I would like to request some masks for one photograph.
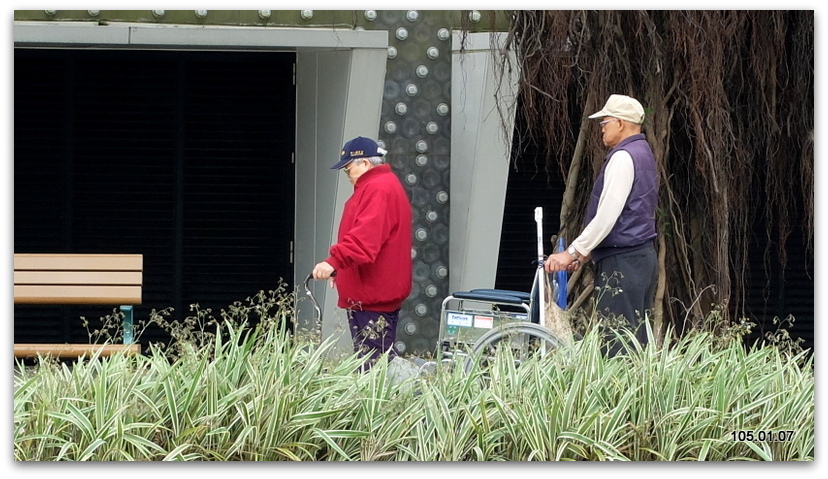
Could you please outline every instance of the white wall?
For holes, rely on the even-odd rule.
[[[386,60],[387,56],[387,43],[381,47],[326,51],[300,50],[297,56],[297,139],[296,184],[295,284],[301,286],[315,264],[327,258],[330,246],[335,242],[343,205],[354,189],[342,172],[329,168],[338,161],[342,145],[355,136],[378,138]],[[327,282],[312,282],[313,291],[323,313],[322,336],[326,338],[333,336],[336,340],[335,350],[344,354],[352,353],[352,343],[344,311],[336,307],[337,295]],[[313,310],[309,301],[299,301],[298,316],[300,325],[306,328],[314,323]]]
[[[509,167],[514,112],[509,110],[503,120],[497,110],[496,92],[499,85],[501,106],[507,111],[516,94],[516,73],[501,83],[495,72],[495,60],[491,51],[491,33],[468,34],[464,52],[460,52],[461,36],[456,32],[453,39],[452,56],[451,179],[450,188],[451,200],[449,253],[450,265],[449,292],[483,288],[494,288]],[[502,120],[506,123],[508,133],[504,132]]]

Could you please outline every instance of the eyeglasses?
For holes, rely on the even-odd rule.
[[[602,127],[611,122],[616,120],[620,121],[620,119],[616,118],[610,118],[599,122],[599,125]]]
[[[343,168],[344,173],[347,175],[349,175],[349,170],[357,163],[361,161],[362,160],[357,159],[355,160],[353,160],[350,162],[348,167]]]

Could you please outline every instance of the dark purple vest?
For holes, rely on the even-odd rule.
[[[649,243],[657,236],[655,214],[658,198],[658,177],[654,155],[643,134],[635,134],[623,140],[610,151],[606,156],[600,172],[594,184],[587,211],[586,224],[595,217],[601,193],[603,189],[605,172],[608,161],[615,152],[621,150],[627,151],[632,158],[635,172],[631,192],[617,221],[607,236],[591,253],[593,260],[597,261],[611,255],[637,248]]]

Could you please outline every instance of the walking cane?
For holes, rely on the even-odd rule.
[[[310,282],[313,278],[312,273],[308,274],[304,281],[304,285],[305,293],[311,301],[315,312],[315,326],[314,331],[319,331],[321,342],[322,315],[322,311],[320,306],[316,299],[310,286]],[[331,273],[331,277],[336,277],[336,271]]]

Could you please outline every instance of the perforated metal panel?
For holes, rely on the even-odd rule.
[[[376,18],[366,24],[366,28],[389,30],[389,49],[379,138],[389,152],[388,161],[401,180],[411,200],[413,215],[413,289],[401,312],[396,347],[403,354],[413,353],[417,354],[434,353],[437,344],[441,303],[448,293],[450,149],[451,55],[449,16],[454,12],[390,10],[376,11]]]

